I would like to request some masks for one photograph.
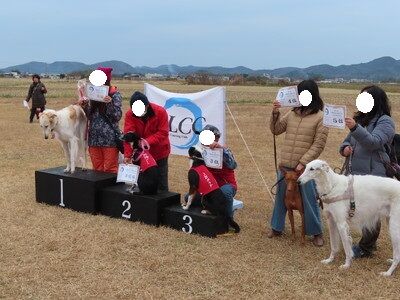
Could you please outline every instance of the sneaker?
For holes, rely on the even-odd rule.
[[[270,238],[272,238],[277,236],[281,236],[282,234],[282,232],[274,230],[275,229],[269,229],[271,230],[267,233],[267,237]]]
[[[317,235],[315,235],[312,242],[313,242],[314,246],[321,247],[325,244],[324,243],[323,235],[321,234]]]
[[[371,257],[371,254],[365,251],[358,246],[360,245],[354,245],[353,247],[352,245],[353,254],[353,258],[360,258]]]

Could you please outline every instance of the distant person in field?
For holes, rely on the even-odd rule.
[[[45,85],[41,82],[40,77],[37,73],[32,76],[32,81],[33,81],[29,88],[28,94],[25,101],[29,102],[31,98],[32,100],[31,113],[30,112],[29,122],[32,123],[35,115],[38,120],[39,118],[39,113],[43,112],[45,109],[46,102],[45,95],[47,92]]]
[[[281,160],[279,165],[279,169],[284,168],[294,170],[300,174],[304,171],[306,164],[319,157],[325,147],[328,135],[328,128],[323,126],[323,102],[319,94],[319,90],[317,84],[312,80],[305,80],[297,85],[298,94],[307,89],[312,94],[312,102],[307,106],[303,106],[292,109],[282,116],[280,110],[281,104],[277,101],[273,101],[273,108],[270,123],[270,129],[272,133],[278,135],[285,132],[284,142],[281,155]],[[301,194],[304,208],[305,228],[306,235],[310,235],[314,236],[313,243],[316,246],[322,246],[324,242],[322,235],[322,225],[320,212],[318,204],[314,180],[300,187]],[[278,185],[271,222],[271,228],[268,234],[269,238],[281,235],[284,229],[286,212],[287,212],[284,202],[286,190],[286,185],[285,180],[281,180]],[[282,179],[282,172],[278,169],[278,180]]]
[[[80,100],[79,103],[84,109],[88,119],[88,139],[89,153],[94,170],[115,173],[118,171],[118,163],[119,151],[115,139],[115,131],[119,129],[119,121],[122,116],[122,97],[116,86],[111,86],[112,68],[100,67],[97,69],[104,72],[107,77],[105,84],[109,86],[109,94],[104,98],[104,102]]]
[[[159,171],[158,190],[159,192],[168,191],[168,158],[171,150],[169,138],[169,132],[168,115],[166,111],[163,107],[149,101],[146,95],[136,90],[131,97],[130,104],[130,108],[125,114],[124,135],[130,132],[136,135],[136,140],[145,139],[150,147],[150,153],[156,161]],[[132,163],[132,156],[133,152],[132,143],[124,142],[124,163]],[[132,104],[139,100],[142,101],[145,106],[145,110],[142,116],[137,116],[132,110]]]

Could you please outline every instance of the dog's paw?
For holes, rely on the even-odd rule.
[[[390,264],[394,263],[393,262],[393,259],[391,258],[389,259],[387,259],[387,263]]]
[[[202,210],[201,213],[204,214],[209,214],[211,213],[207,210]]]
[[[380,272],[379,274],[382,276],[387,277],[391,276],[391,273],[387,272]]]
[[[339,269],[344,270],[350,268],[350,264],[344,263],[346,264],[344,264],[340,266],[339,265]]]
[[[334,259],[332,258],[326,258],[328,259],[321,260],[321,263],[325,264],[329,264],[333,262]]]
[[[185,210],[188,210],[190,208],[187,206],[183,206],[181,207]]]
[[[71,171],[71,169],[69,168],[65,168],[64,171],[64,173],[70,173]]]

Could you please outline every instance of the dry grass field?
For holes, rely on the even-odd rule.
[[[45,299],[49,298],[152,299],[306,299],[363,299],[367,298],[398,299],[400,291],[400,270],[391,278],[380,277],[378,273],[388,267],[386,259],[391,257],[391,246],[385,225],[378,241],[378,250],[373,258],[355,261],[347,272],[337,269],[344,259],[343,255],[330,266],[321,265],[320,260],[329,256],[329,241],[326,224],[324,230],[326,245],[321,248],[314,247],[309,239],[304,247],[300,245],[299,238],[293,243],[288,232],[282,237],[271,240],[265,237],[272,209],[272,202],[239,136],[231,117],[227,114],[227,140],[239,164],[237,174],[239,189],[237,198],[244,201],[245,208],[236,214],[236,219],[242,227],[240,235],[213,239],[188,234],[163,227],[158,228],[102,216],[85,214],[37,203],[35,199],[34,170],[64,165],[61,147],[55,140],[44,140],[37,122],[28,124],[28,112],[22,105],[30,80],[1,79],[0,85],[0,298],[22,298]],[[275,181],[273,158],[272,135],[267,127],[271,110],[269,101],[275,98],[277,87],[227,87],[227,94],[229,105],[270,187]],[[48,108],[60,109],[75,100],[75,82],[43,80],[48,89]],[[186,158],[170,156],[170,189],[183,194],[187,188],[185,181],[188,163]],[[321,93],[325,102],[347,105],[351,113],[355,108],[356,90],[322,88]],[[327,146],[322,156],[333,166],[342,166],[342,160],[336,151],[347,131],[331,130]],[[128,99],[135,89],[143,90],[143,82],[116,81],[124,97],[124,111],[128,108]],[[161,82],[156,86],[171,91],[197,91],[210,87],[181,85],[177,83]],[[397,125],[400,129],[400,93],[389,93]],[[359,236],[354,232],[352,237],[358,240]]]

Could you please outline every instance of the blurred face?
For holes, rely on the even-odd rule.
[[[32,79],[34,83],[38,83],[39,81],[40,80],[36,77],[32,77],[34,78]]]

